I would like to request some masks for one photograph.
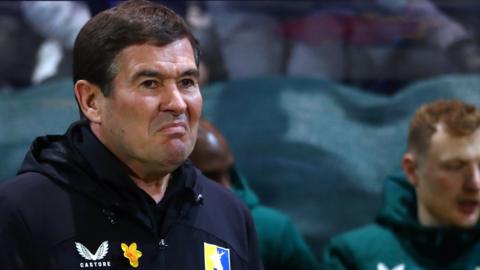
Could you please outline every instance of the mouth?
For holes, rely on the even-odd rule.
[[[187,124],[183,121],[173,121],[175,122],[168,123],[161,126],[157,131],[158,132],[173,135],[182,135],[186,133],[187,129]]]
[[[476,212],[480,207],[480,201],[471,199],[462,199],[464,200],[459,200],[457,205],[460,212],[466,215],[470,215]]]

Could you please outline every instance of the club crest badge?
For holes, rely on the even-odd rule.
[[[107,255],[109,250],[109,246],[108,241],[103,241],[100,245],[97,250],[93,253],[87,248],[82,244],[78,242],[75,242],[75,246],[80,256],[84,258],[88,262],[81,262],[80,264],[80,268],[101,267],[109,267],[111,266],[110,261],[102,261],[106,256]]]
[[[204,254],[205,266],[205,270],[230,270],[230,253],[229,249],[225,248],[215,245],[207,243],[204,243]]]

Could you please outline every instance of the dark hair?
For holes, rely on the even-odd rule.
[[[438,125],[443,125],[447,133],[452,136],[459,137],[468,136],[477,130],[480,126],[480,112],[475,106],[456,100],[441,100],[421,106],[416,112],[411,122],[408,137],[408,151],[412,151],[418,154],[425,154],[429,148],[431,137],[437,130]]]
[[[162,5],[143,0],[133,0],[123,2],[117,6],[99,13],[84,25],[76,39],[73,51],[73,82],[83,79],[100,87],[103,94],[108,97],[112,90],[112,80],[116,77],[115,58],[124,48],[132,45],[149,43],[158,46],[163,46],[182,38],[188,38],[194,51],[195,63],[199,65],[199,46],[185,21],[173,11]]]

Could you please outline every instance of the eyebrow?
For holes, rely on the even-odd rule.
[[[462,157],[454,156],[452,157],[448,157],[447,159],[441,160],[440,161],[440,162],[445,163],[455,163],[459,162],[463,163],[467,163],[470,161],[467,159]]]
[[[137,72],[132,76],[132,81],[135,81],[142,77],[156,77],[162,79],[166,77],[161,73],[155,70],[144,69]],[[199,78],[199,73],[198,69],[194,68],[192,68],[183,72],[179,77],[190,76],[197,78]]]
[[[193,69],[189,69],[182,73],[181,77],[186,76],[191,76],[197,78],[199,78],[200,74],[199,75],[199,70],[195,68],[191,68]]]

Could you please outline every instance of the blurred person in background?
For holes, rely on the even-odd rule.
[[[227,142],[223,135],[209,122],[205,119],[201,119],[199,127],[197,141],[190,158],[194,165],[201,170],[203,174],[212,180],[233,191],[248,207],[251,211],[256,228],[259,241],[260,251],[263,264],[265,270],[273,270],[318,269],[318,262],[300,233],[290,218],[285,214],[279,211],[261,204],[256,194],[250,188],[245,178],[241,176],[234,165],[235,158],[230,150]]]
[[[392,176],[386,180],[384,190],[384,205],[374,223],[333,238],[324,251],[323,265],[324,269],[374,269],[378,270],[395,269],[478,269],[480,265],[480,227],[479,223],[480,211],[480,111],[472,105],[453,100],[431,102],[424,105],[417,110],[411,122],[408,137],[408,145],[402,161],[404,175]]]
[[[0,64],[0,90],[15,90],[63,77],[71,77],[71,55],[75,38],[80,30],[90,17],[89,7],[83,1],[8,1],[0,3],[0,19],[2,27],[0,31],[0,46],[2,53],[2,60]]]
[[[37,54],[37,65],[32,76],[32,84],[38,84],[48,79],[50,80],[63,77],[71,77],[72,72],[71,68],[72,64],[72,51],[76,37],[86,22],[90,19],[91,15],[88,5],[83,1],[22,1],[21,5],[24,16],[31,26],[37,33],[41,34],[44,40]]]
[[[476,72],[480,70],[480,56],[474,32],[448,16],[430,0],[394,0],[356,1],[347,0],[343,1],[217,1],[207,2],[208,11],[211,15],[217,32],[228,77],[233,79],[269,75],[292,75],[334,80],[356,86],[366,91],[371,91],[383,94],[393,94],[406,84],[416,80],[442,74],[458,72]]]
[[[43,39],[41,35],[33,30],[23,16],[19,2],[0,2],[0,31],[0,49],[1,53],[0,70],[0,91],[13,90],[31,85],[32,75],[34,71],[36,62],[36,55],[41,43]]]

